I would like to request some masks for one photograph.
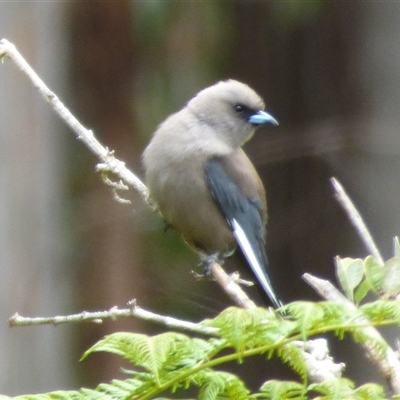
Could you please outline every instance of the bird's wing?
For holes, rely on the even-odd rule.
[[[282,306],[281,302],[277,297],[271,283],[267,273],[268,264],[264,249],[264,233],[263,207],[261,199],[247,197],[228,174],[222,161],[217,158],[213,158],[206,163],[205,168],[205,174],[207,182],[213,197],[222,213],[226,219],[238,244],[242,251],[254,274],[275,307],[278,308]]]

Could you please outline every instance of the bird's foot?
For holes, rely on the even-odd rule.
[[[211,273],[211,269],[213,264],[216,263],[222,264],[224,260],[220,258],[218,254],[214,254],[212,255],[203,255],[201,256],[201,260],[198,266],[203,268],[203,274],[199,274],[193,271],[192,272],[196,279],[201,280],[199,279],[213,280],[212,274]]]

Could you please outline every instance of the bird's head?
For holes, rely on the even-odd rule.
[[[200,91],[188,104],[188,109],[195,114],[201,123],[209,125],[214,130],[216,135],[222,140],[234,147],[240,147],[253,136],[256,127],[262,124],[270,123],[278,126],[278,122],[270,115],[264,111],[265,106],[263,100],[255,91],[245,84],[234,80],[220,81],[214,85]]]

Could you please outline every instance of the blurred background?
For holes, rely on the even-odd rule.
[[[155,127],[169,114],[181,108],[198,90],[222,79],[233,78],[246,82],[265,98],[268,111],[278,119],[281,127],[261,129],[246,147],[267,188],[269,207],[267,248],[277,287],[284,301],[319,299],[300,277],[305,271],[335,281],[333,256],[365,257],[367,253],[334,197],[328,179],[335,175],[344,184],[367,222],[385,259],[392,255],[392,237],[400,233],[399,197],[400,141],[399,135],[400,77],[400,2],[317,1],[189,1],[157,1],[59,2],[3,2],[0,6],[0,36],[13,42],[36,71],[85,126],[94,130],[100,140],[142,177],[140,156]],[[0,394],[14,395],[95,385],[122,376],[120,358],[98,353],[79,363],[80,354],[106,334],[121,330],[157,334],[165,328],[133,319],[93,324],[8,328],[8,318],[15,312],[28,316],[51,316],[123,306],[135,297],[139,305],[159,313],[195,321],[211,317],[232,303],[213,282],[196,282],[189,271],[196,269],[197,259],[173,233],[166,234],[160,217],[149,210],[134,191],[120,194],[132,202],[131,206],[117,203],[94,169],[96,160],[53,113],[20,72],[7,58],[0,68]],[[346,375],[360,384],[372,380],[381,382],[376,370],[366,362],[361,349],[346,341],[331,340],[331,350],[337,362],[347,362]],[[261,358],[230,367],[241,374],[252,389],[268,378],[295,378],[289,369]],[[236,271],[235,263],[226,262],[227,270]],[[397,332],[386,331],[393,343]]]

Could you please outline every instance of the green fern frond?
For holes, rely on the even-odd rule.
[[[312,384],[308,387],[309,391],[314,391],[321,395],[315,398],[315,400],[329,400],[339,400],[350,399],[355,400],[354,393],[354,383],[350,380],[343,378],[338,379],[333,379],[324,381],[324,382]]]
[[[368,345],[369,348],[374,351],[375,354],[379,356],[379,358],[383,359],[386,357],[386,353],[389,347],[388,343],[380,336],[366,334],[361,330],[354,330],[352,333],[353,338],[356,343],[362,343]]]
[[[261,398],[268,400],[281,400],[285,399],[290,400],[306,400],[306,387],[298,382],[292,381],[269,380],[261,386],[260,391],[264,395],[266,395]]]
[[[400,325],[400,300],[380,300],[362,305],[359,309],[368,319],[373,324],[379,324],[385,321],[390,321],[392,325],[395,323]]]
[[[125,332],[119,332],[107,336],[101,340],[84,353],[82,359],[94,352],[104,351],[120,355],[136,366],[143,367],[153,375],[156,380],[157,384],[160,384],[160,374],[161,370],[168,370],[175,369],[177,365],[192,364],[203,358],[212,346],[211,343],[207,345],[199,339],[193,340],[185,335],[172,332],[165,333],[152,337],[140,334]],[[198,345],[202,342],[202,346]]]
[[[218,328],[220,336],[231,346],[240,352],[258,345],[261,343],[266,344],[275,342],[278,336],[282,336],[279,332],[279,327],[280,321],[274,311],[263,308],[245,309],[234,307],[230,307],[218,315],[215,319],[206,321],[208,325]]]
[[[302,350],[296,345],[292,343],[289,343],[284,346],[279,347],[277,351],[277,355],[283,362],[291,367],[300,377],[303,381],[307,380],[308,373],[306,365],[304,358],[304,354]]]
[[[355,395],[357,396],[356,398],[360,400],[383,400],[387,398],[384,391],[383,387],[377,384],[372,383],[368,383],[361,386],[354,391]]]
[[[13,398],[13,400],[111,400],[124,399],[129,397],[136,392],[138,386],[138,382],[131,379],[123,381],[121,380],[114,380],[108,384],[101,384],[95,389],[91,389],[83,388],[78,391],[57,391],[44,394],[18,396]]]
[[[201,374],[201,381],[199,382],[200,389],[198,397],[199,400],[215,400],[220,399],[229,400],[227,399],[236,400],[248,400],[250,391],[246,387],[242,381],[236,376],[227,372],[207,370]]]
[[[83,388],[79,391],[82,396],[78,398],[81,400],[113,400],[111,396],[105,393],[100,392],[96,390],[85,388]]]
[[[292,317],[296,320],[297,328],[303,339],[306,340],[311,330],[319,326],[324,323],[324,309],[320,303],[316,303],[303,301],[298,301],[289,304],[284,307],[284,311],[288,313],[288,315]]]
[[[346,321],[352,320],[355,316],[357,312],[343,304],[337,302],[327,301],[322,301],[317,304],[323,309],[324,315],[324,320],[329,324],[339,324],[346,323]]]
[[[330,331],[332,331],[339,339],[343,339],[346,332],[351,332],[355,329],[357,329],[353,327],[354,322],[357,318],[359,316],[359,312],[354,308],[348,307],[340,303],[324,301],[319,303],[324,312],[323,324],[315,327],[319,329]]]
[[[309,385],[308,390],[316,392],[321,395],[312,399],[317,400],[341,400],[345,399],[358,400],[382,400],[387,399],[383,387],[377,384],[369,383],[356,388],[353,382],[345,378],[342,378]]]
[[[43,394],[31,395],[25,395],[14,397],[13,396],[13,400],[83,400],[87,398],[82,391],[56,391],[52,392]],[[109,397],[107,400],[111,400]],[[101,398],[97,397],[98,400]],[[2,400],[4,399],[1,397]]]
[[[96,393],[100,392],[105,395],[116,399],[120,399],[124,398],[128,396],[132,393],[137,391],[141,387],[143,386],[143,382],[135,379],[129,379],[125,380],[112,380],[111,383],[103,383],[97,386]]]

